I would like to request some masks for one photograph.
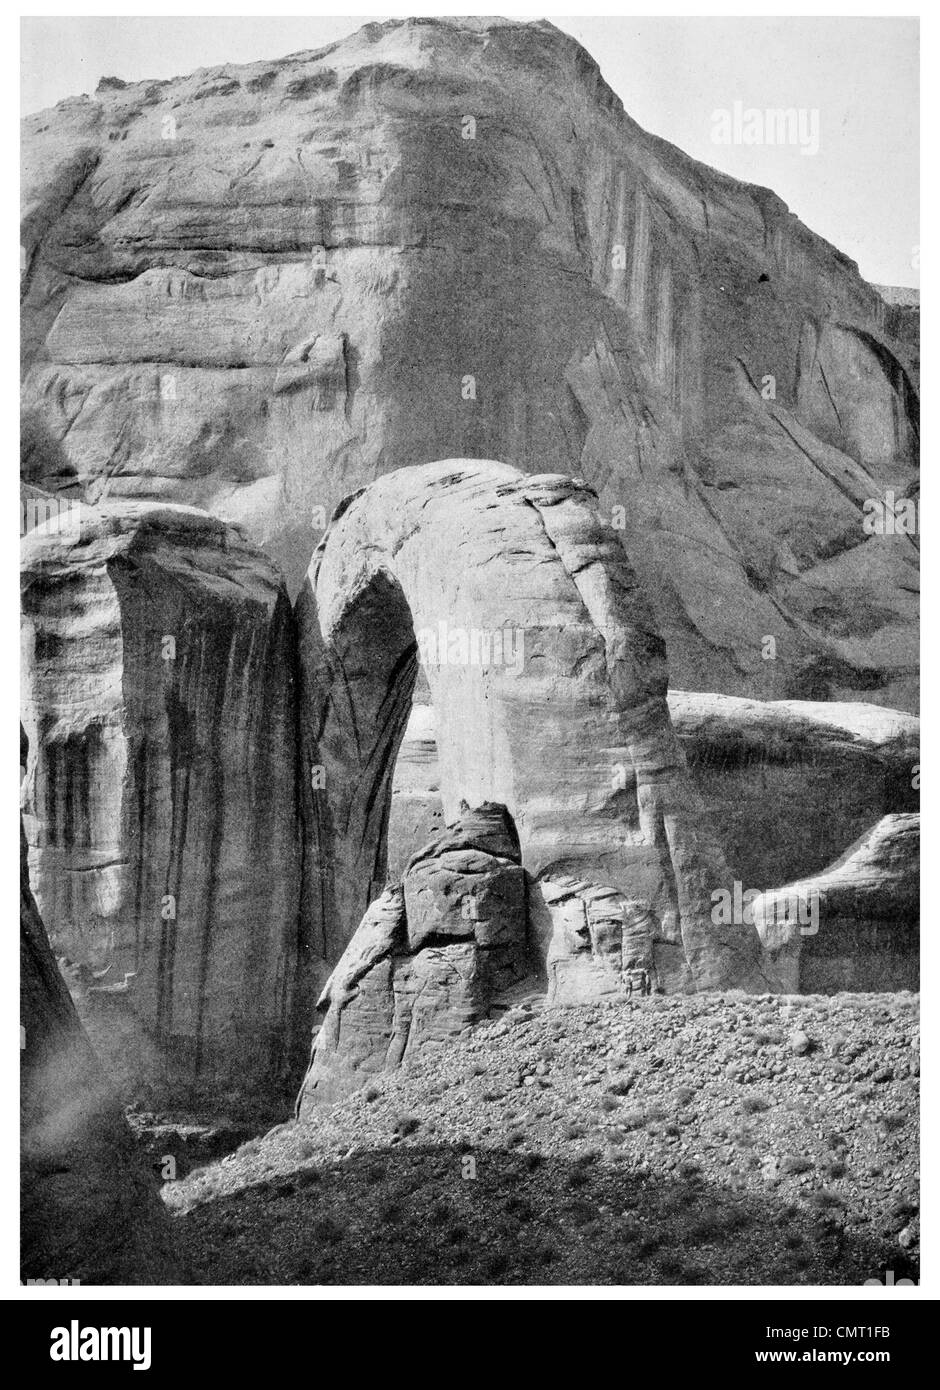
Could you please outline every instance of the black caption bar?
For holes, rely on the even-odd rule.
[[[26,1374],[39,1369],[65,1384],[81,1373],[156,1376],[163,1384],[168,1375],[210,1372],[216,1378],[230,1371],[245,1377],[253,1368],[280,1370],[296,1362],[298,1370],[312,1373],[336,1335],[337,1308],[303,1306],[326,1302],[314,1288],[305,1300],[108,1300],[75,1302],[40,1298],[4,1303],[8,1345],[15,1345]],[[925,1365],[927,1332],[933,1317],[933,1303],[921,1300],[739,1301],[647,1300],[626,1312],[626,1341],[638,1352],[666,1364],[671,1375],[682,1368],[715,1374],[730,1369],[751,1370],[758,1379],[765,1370],[815,1371],[872,1369],[890,1375]],[[355,1337],[356,1375],[362,1379],[364,1351],[374,1345],[377,1359],[388,1354],[384,1338]],[[402,1318],[401,1304],[396,1301],[385,1309],[369,1308],[368,1319]],[[350,1290],[344,1301],[375,1300],[365,1291]],[[496,1291],[484,1290],[484,1301],[499,1301]],[[532,1350],[531,1326],[525,1341],[527,1358]],[[525,1302],[540,1301],[537,1291],[525,1295]],[[414,1294],[440,1302],[440,1293]],[[587,1290],[570,1301],[594,1297]]]

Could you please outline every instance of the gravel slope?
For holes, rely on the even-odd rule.
[[[214,1164],[164,1187],[194,1283],[479,1284],[856,1284],[872,1278],[918,1277],[918,995],[662,997],[548,1012],[530,1002],[438,1049],[436,1055],[379,1080],[308,1124],[286,1123]]]

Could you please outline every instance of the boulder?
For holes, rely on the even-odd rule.
[[[423,17],[369,25],[328,48],[244,65],[226,64],[167,81],[103,82],[96,93],[27,117],[23,126],[23,404],[31,481],[48,487],[72,470],[89,497],[143,495],[199,507],[248,528],[298,592],[326,521],[343,497],[385,472],[446,457],[499,458],[525,472],[582,476],[596,491],[652,604],[677,686],[767,698],[854,699],[913,709],[917,655],[917,536],[866,530],[866,504],[916,496],[918,379],[910,328],[845,255],[805,227],[775,194],[704,166],[636,125],[581,45],[548,22]]]
[[[403,878],[408,946],[413,952],[426,944],[440,944],[446,940],[474,940],[480,947],[515,947],[519,938],[519,923],[526,920],[526,880],[519,861],[519,847],[504,809],[485,806],[473,812],[464,802],[458,824],[440,832],[409,861]]]
[[[25,806],[33,883],[56,953],[87,969],[82,1015],[123,1089],[157,1092],[165,1083],[174,1102],[189,1090],[213,1096],[294,1085],[302,1057],[297,995],[305,951],[299,922],[300,868],[293,622],[287,595],[270,561],[232,528],[196,510],[122,500],[82,509],[78,535],[40,525],[23,541],[24,717],[31,739]]]

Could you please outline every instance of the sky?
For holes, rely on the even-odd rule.
[[[551,16],[553,22],[579,40],[599,63],[605,77],[635,121],[695,157],[742,180],[771,187],[807,225],[857,261],[864,277],[879,284],[919,286],[919,66],[916,18],[604,18]],[[171,77],[226,62],[248,62],[321,46],[353,31],[378,15],[334,18],[194,17],[33,17],[22,20],[21,109],[25,115],[82,92],[91,94],[104,74],[130,81]],[[741,135],[760,136],[766,110],[792,109],[801,117],[803,138],[792,143],[744,142]],[[720,144],[723,116],[727,112],[726,126],[738,139]]]

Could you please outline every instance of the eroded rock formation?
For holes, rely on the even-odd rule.
[[[863,703],[763,702],[699,692],[669,691],[669,711],[693,779],[710,810],[713,825],[735,877],[749,887],[764,889],[824,869],[863,833],[888,813],[916,811],[919,801],[919,719],[903,712]]]
[[[214,68],[168,82],[103,82],[97,92],[26,119],[24,130],[24,402],[30,481],[56,490],[72,470],[92,498],[119,494],[184,502],[245,525],[298,589],[331,510],[355,488],[399,467],[452,456],[496,457],[527,472],[581,475],[595,488],[651,601],[677,686],[775,698],[854,698],[912,709],[916,696],[916,536],[865,530],[865,501],[915,496],[918,385],[911,331],[847,258],[803,226],[771,191],[735,182],[638,128],[580,45],[551,25],[470,18],[371,23],[344,41],[278,61]]]
[[[300,870],[292,617],[285,591],[270,562],[236,531],[196,510],[122,501],[82,509],[79,536],[40,526],[23,542],[24,718],[33,746],[27,774],[26,821],[36,898],[50,926],[55,953],[88,967],[94,976],[83,1000],[83,1017],[117,1073],[127,1079],[206,1089],[217,1099],[231,1089],[285,1085],[298,1061],[297,988],[304,952],[298,911]]]
[[[399,884],[388,885],[368,909],[326,985],[317,1007],[327,1012],[315,1039],[311,1063],[297,1106],[301,1119],[365,1083],[370,1075],[401,1065],[422,1049],[454,1037],[488,1014],[496,1001],[524,977],[529,967],[525,877],[519,862],[519,849],[503,807],[468,809],[416,854]]]
[[[167,1214],[158,1197],[155,1183],[138,1163],[130,1131],[103,1076],[56,965],[30,888],[25,839],[21,834],[20,926],[21,1012],[21,1278],[81,1283],[158,1283],[172,1281],[176,1273]]]
[[[726,855],[731,875],[749,887],[764,889],[827,867],[861,834],[887,814],[916,810],[919,798],[920,720],[915,716],[873,705],[812,702],[764,702],[703,692],[669,690],[667,700],[670,716],[692,778],[707,808],[710,825]],[[435,825],[442,817],[434,708],[415,703],[396,764],[388,837],[390,866],[404,866],[418,826]]]
[[[387,830],[395,759],[405,730],[420,663],[437,715],[441,799],[446,820],[486,801],[506,807],[518,834],[523,866],[531,878],[568,875],[617,888],[628,898],[645,901],[656,919],[655,937],[680,948],[685,988],[731,985],[766,988],[754,934],[745,927],[716,928],[710,917],[710,891],[727,877],[727,867],[703,815],[668,717],[664,645],[616,535],[598,516],[595,497],[585,485],[557,475],[527,476],[501,463],[458,460],[405,469],[379,479],[340,506],[312,567],[311,582],[298,603],[303,675],[302,706],[321,851],[319,879],[310,887],[310,915],[324,920],[323,956],[335,960],[385,881]]]
[[[630,900],[615,889],[564,878],[540,880],[538,886],[552,922],[545,955],[548,980],[547,1003],[577,1004],[612,996],[643,996],[670,985],[669,956],[675,961],[678,952],[664,950],[657,920],[647,903]],[[657,969],[657,947],[660,965]]]
[[[919,890],[920,816],[915,813],[888,815],[862,835],[827,870],[765,893],[753,902],[752,914],[763,943],[790,992],[832,993],[847,989],[865,991],[919,988]]]
[[[374,24],[319,52],[131,86],[115,78],[24,123],[23,462],[26,496],[46,506],[82,494],[79,536],[34,519],[25,525],[26,717],[33,736],[26,814],[36,892],[57,953],[73,962],[85,1019],[123,1081],[218,1097],[295,1081],[316,978],[326,1011],[301,1104],[318,1104],[484,1015],[528,971],[556,1003],[649,989],[774,988],[778,963],[794,981],[856,980],[846,961],[909,904],[889,845],[900,835],[908,861],[915,764],[916,704],[918,538],[905,527],[870,524],[882,501],[917,498],[917,325],[913,310],[863,283],[851,261],[803,227],[770,191],[736,183],[637,128],[579,45],[547,23],[423,19]],[[760,938],[751,923],[715,921],[714,890],[810,881],[819,873],[833,929],[817,939]],[[416,691],[424,723],[392,778]],[[665,694],[671,681],[726,695]]]

